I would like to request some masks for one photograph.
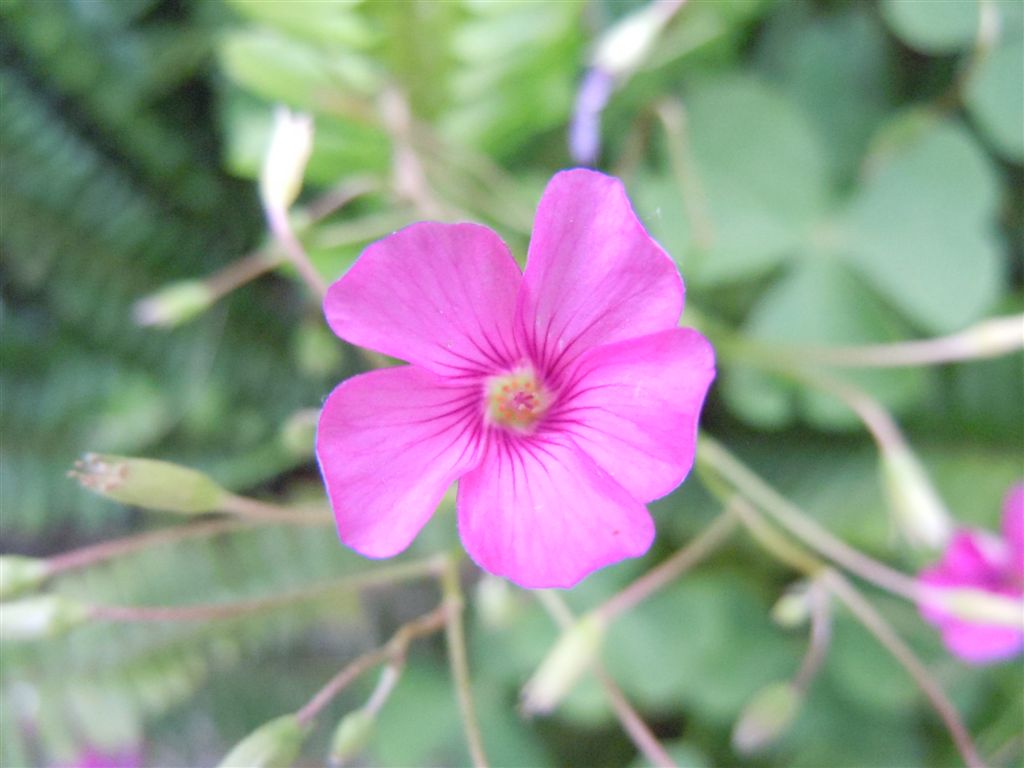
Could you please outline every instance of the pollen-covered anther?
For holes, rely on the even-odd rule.
[[[531,367],[521,367],[505,374],[498,375],[489,379],[486,385],[486,412],[488,420],[491,424],[519,431],[528,431],[532,429],[548,409],[551,400],[550,395],[540,382]]]

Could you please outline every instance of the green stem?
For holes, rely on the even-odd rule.
[[[797,506],[785,498],[748,468],[713,438],[702,433],[697,454],[698,464],[720,476],[797,538],[817,552],[875,585],[916,602],[922,598],[922,592],[914,579],[867,556],[838,539],[812,519]]]
[[[486,768],[488,764],[474,705],[462,617],[464,606],[464,600],[461,587],[457,556],[452,555],[447,560],[440,576],[444,603],[447,608],[446,631],[449,659],[468,748],[475,768]]]
[[[609,622],[679,577],[712,553],[726,540],[736,527],[738,521],[728,508],[718,516],[689,543],[662,563],[634,581],[595,609],[595,613],[601,614],[604,621]]]

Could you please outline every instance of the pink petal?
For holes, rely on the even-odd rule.
[[[989,626],[949,619],[940,626],[943,642],[953,654],[972,664],[984,664],[1009,659],[1024,650],[1024,633],[1009,627]]]
[[[548,184],[538,208],[518,308],[519,321],[535,363],[552,374],[555,367],[591,347],[666,330],[676,325],[683,306],[683,284],[674,262],[647,233],[633,211],[623,186],[618,180],[593,171],[578,169],[557,173]]]
[[[1024,590],[1024,482],[1014,486],[1008,494],[1004,503],[1002,526],[1004,539],[1009,551],[1009,566],[1011,574]]]
[[[481,422],[480,388],[453,385],[429,372],[410,365],[371,372],[351,378],[333,390],[321,413],[316,440],[317,455],[342,541],[365,556],[379,558],[393,556],[406,548],[429,518],[452,482],[478,463],[477,440]]]
[[[947,587],[960,589],[1000,590],[1003,586],[1002,558],[998,554],[1003,544],[986,532],[961,530],[954,534],[941,561],[920,573],[918,579],[921,583],[931,587]],[[921,614],[930,622],[940,624],[948,618],[948,614],[941,606],[933,604],[926,600],[920,604]]]
[[[713,348],[697,331],[676,328],[649,336],[594,348],[582,356],[570,374],[571,381],[558,408],[549,415],[544,427],[564,430],[595,462],[640,501],[649,502],[673,490],[687,475],[693,463],[699,414],[706,394],[715,374]]]
[[[653,523],[645,507],[567,440],[537,435],[525,438],[494,432],[481,465],[461,478],[457,502],[461,537],[468,553],[483,569],[507,578],[525,588],[569,588],[596,569],[645,553],[655,537]]]
[[[512,322],[522,276],[506,245],[488,228],[470,223],[450,224],[428,222],[411,225],[369,246],[348,272],[330,287],[324,305],[327,321],[337,335],[348,341],[446,375],[479,375],[518,361],[520,356],[515,347]]]

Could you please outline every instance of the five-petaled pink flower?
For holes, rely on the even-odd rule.
[[[539,204],[525,271],[520,270],[503,241],[491,229],[475,224],[416,223],[368,247],[347,274],[331,286],[324,304],[328,324],[340,338],[412,364],[358,375],[337,386],[322,409],[317,436],[317,455],[343,543],[368,557],[390,557],[405,549],[429,518],[452,482],[458,480],[457,521],[465,549],[481,567],[526,587],[570,587],[595,569],[647,552],[655,531],[645,504],[670,492],[685,478],[693,462],[699,412],[714,374],[713,350],[700,333],[677,327],[683,304],[684,286],[674,262],[643,230],[618,179],[578,168],[553,177]]]
[[[1003,508],[1002,539],[982,530],[961,530],[954,535],[941,561],[919,575],[919,580],[927,586],[942,589],[974,589],[1017,600],[1024,600],[1024,484],[1017,484],[1007,495]],[[1024,630],[1010,626],[989,625],[962,620],[936,602],[925,599],[921,606],[922,615],[939,628],[945,645],[952,653],[966,661],[977,664],[999,661],[1010,658],[1024,650]],[[1020,620],[1024,623],[1024,606]]]

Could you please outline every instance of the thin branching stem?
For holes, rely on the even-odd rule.
[[[632,705],[624,693],[600,662],[595,662],[591,668],[624,731],[636,747],[651,763],[659,768],[673,768],[676,764],[649,727]],[[560,595],[552,590],[536,590],[533,594],[559,627],[564,631],[569,629],[576,623],[576,617]]]
[[[240,518],[251,521],[281,523],[301,525],[311,525],[326,524],[333,520],[327,508],[297,508],[237,495],[228,494],[218,506],[222,511],[235,515]]]
[[[444,604],[447,608],[446,619],[446,636],[449,660],[465,735],[471,759],[475,768],[485,768],[488,764],[474,705],[462,617],[464,606],[464,599],[461,587],[457,557],[453,555],[448,559],[440,576]]]
[[[295,715],[301,725],[310,725],[322,710],[356,679],[369,670],[382,663],[389,662],[401,663],[404,659],[409,645],[413,640],[435,633],[446,625],[449,607],[443,604],[429,613],[407,623],[400,627],[386,644],[365,653],[353,660],[332,678]]]
[[[313,600],[337,593],[390,584],[420,577],[438,575],[439,563],[436,557],[426,559],[377,568],[367,572],[259,598],[221,603],[175,606],[92,605],[90,609],[90,617],[96,620],[129,623],[192,622],[230,619],[285,607],[297,602]]]
[[[672,582],[711,554],[724,542],[735,529],[738,521],[728,508],[718,516],[684,547],[656,567],[634,581],[600,605],[595,612],[601,615],[604,620],[609,621],[631,609],[655,592]]]

